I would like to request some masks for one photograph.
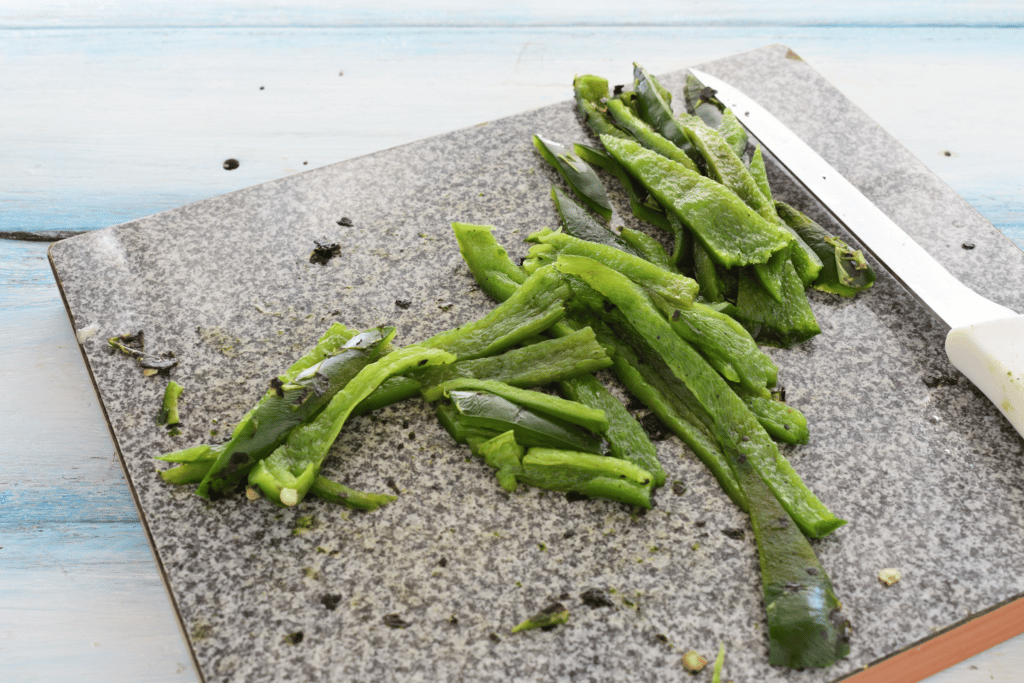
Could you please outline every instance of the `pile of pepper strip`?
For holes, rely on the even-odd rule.
[[[560,231],[540,230],[527,238],[534,244],[521,268],[512,263],[486,226],[452,224],[464,257],[482,289],[500,302],[538,268],[555,267],[575,291],[568,316],[548,332],[556,336],[583,326],[591,327],[612,358],[618,379],[706,464],[736,504],[749,513],[757,540],[768,624],[770,664],[795,668],[829,666],[849,653],[848,625],[827,575],[806,539],[826,536],[843,524],[806,488],[774,442],[806,443],[807,421],[773,394],[778,370],[756,345],[793,346],[820,332],[803,290],[809,286],[850,297],[872,285],[875,276],[861,256],[792,207],[773,201],[760,149],[747,154],[747,136],[730,111],[691,78],[687,91],[692,115],[674,115],[669,92],[637,65],[633,90],[610,98],[607,81],[595,76],[577,77],[574,85],[580,113],[604,149],[577,145],[571,149],[537,134],[533,143],[585,206],[608,222],[613,210],[599,177],[586,161],[590,161],[623,183],[635,217],[672,234],[672,254],[645,233],[624,229],[616,234],[556,186],[551,194],[563,223]]]

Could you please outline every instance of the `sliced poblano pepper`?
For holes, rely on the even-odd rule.
[[[809,430],[806,417],[796,409],[774,398],[766,398],[760,395],[751,395],[738,391],[741,398],[771,437],[777,442],[795,444],[804,444],[808,442],[809,436]]]
[[[503,246],[498,243],[492,233],[494,227],[455,222],[452,226],[461,254],[481,289],[493,299],[502,302],[509,298],[527,278],[526,273],[512,262]]]
[[[198,488],[197,494],[202,496],[221,495],[232,490],[241,482],[254,464],[267,456],[285,440],[292,429],[316,416],[364,367],[386,353],[395,332],[395,328],[377,328],[353,336],[335,353],[303,369],[284,381],[278,378],[271,382],[271,389],[248,415],[244,417],[228,442],[212,449],[218,451],[217,457]]]
[[[527,241],[534,242],[535,246],[530,249],[529,256],[550,264],[560,255],[576,255],[591,258],[623,274],[652,294],[660,297],[674,306],[685,308],[691,307],[698,292],[698,282],[679,274],[668,271],[642,258],[614,247],[585,240],[562,232],[540,231],[527,236]]]
[[[682,126],[693,117],[683,112],[678,118],[671,108],[671,95],[668,90],[662,87],[659,82],[642,67],[634,62],[634,88],[636,107],[640,118],[648,124],[652,129],[684,151],[695,162],[697,161],[696,152],[682,131]]]
[[[515,387],[495,380],[483,380],[468,378],[458,378],[444,383],[439,387],[447,398],[452,391],[467,392],[482,392],[498,396],[530,410],[571,423],[597,434],[604,434],[609,428],[608,418],[602,410],[589,407],[580,403],[537,391]]]
[[[716,91],[710,88],[705,88],[692,74],[687,74],[684,93],[687,109],[709,126],[717,130],[728,143],[737,156],[741,158],[745,155],[748,143],[748,135],[731,110],[726,107],[716,96]]]
[[[820,333],[820,328],[807,300],[802,283],[792,263],[786,258],[772,265],[781,276],[780,297],[776,298],[768,294],[756,274],[750,269],[741,269],[736,305],[729,314],[740,322],[750,333],[757,342],[767,345],[787,348],[803,342]]]
[[[537,135],[533,135],[533,144],[545,160],[556,169],[580,200],[596,213],[607,221],[611,219],[612,207],[604,186],[597,174],[575,151],[556,142]]]
[[[520,482],[549,490],[572,491],[589,496],[606,498],[649,509],[651,508],[650,494],[653,486],[653,478],[651,474],[627,461],[612,457],[569,450],[535,447],[528,449],[522,460],[523,473],[517,477]]]
[[[475,447],[475,453],[484,459],[486,464],[496,470],[495,475],[503,489],[511,493],[517,489],[517,477],[522,474],[522,459],[525,454],[525,448],[516,442],[514,430],[508,430],[482,443],[478,443]]]
[[[769,192],[765,194],[749,169],[735,153],[718,131],[698,120],[690,125],[684,126],[683,131],[705,161],[709,176],[734,192],[751,208],[767,221],[785,229],[791,234],[790,257],[805,286],[815,280],[823,264],[817,255],[777,214]],[[781,296],[781,280],[775,267],[765,264],[755,266],[758,276],[769,293],[778,300]]]
[[[650,472],[654,478],[654,486],[662,486],[665,481],[665,472],[658,459],[657,452],[641,426],[620,401],[616,398],[590,373],[582,373],[559,380],[559,386],[566,397],[605,412],[611,425],[605,435],[609,445],[609,454],[628,460]],[[492,234],[487,230],[485,238],[464,241],[461,230],[455,230],[463,256],[470,264],[471,271],[478,280],[494,281],[493,273],[501,273],[517,267],[509,259],[506,251],[496,244]],[[565,337],[587,326],[576,320],[564,319],[552,326],[549,332],[552,336]],[[438,415],[443,422],[441,411],[439,406]],[[607,344],[601,342],[602,347],[609,348]],[[500,301],[500,296],[494,296]]]
[[[813,285],[816,289],[852,298],[859,292],[871,287],[875,280],[875,273],[866,261],[861,251],[853,249],[841,239],[832,235],[811,219],[796,209],[781,202],[774,202],[779,216],[817,253],[824,265],[821,272]]]
[[[711,179],[697,174],[674,162],[631,141],[608,137],[601,140],[613,157],[633,175],[639,179],[660,204],[675,215],[703,245],[716,262],[727,267],[766,262],[771,255],[791,242],[793,236],[785,227],[766,221],[728,189]]]
[[[830,512],[803,483],[752,413],[728,385],[689,344],[677,335],[639,287],[624,276],[592,260],[573,256],[562,256],[556,263],[557,269],[580,277],[606,297],[621,311],[627,311],[612,328],[636,350],[641,360],[663,375],[671,390],[673,398],[688,406],[696,417],[701,419],[727,454],[741,454],[751,461],[759,475],[806,534],[817,538],[826,535],[845,523]]]
[[[513,349],[494,356],[457,362],[434,368],[426,368],[415,373],[414,378],[421,382],[421,395],[429,402],[439,400],[444,393],[440,387],[446,382],[459,378],[493,379],[518,387],[530,387],[543,385],[586,372],[592,372],[608,367],[612,362],[603,349],[596,341],[592,330],[585,328],[565,337],[548,340],[522,348]]]
[[[631,134],[635,140],[645,147],[671,159],[695,172],[698,172],[697,166],[685,152],[668,139],[662,136],[650,126],[638,117],[621,101],[612,99],[608,103],[608,111],[619,126]]]
[[[551,196],[560,217],[564,231],[577,238],[601,244],[605,244],[634,255],[643,258],[643,254],[634,248],[631,244],[595,219],[582,207],[576,203],[557,187],[552,186]]]
[[[793,668],[828,667],[849,654],[849,621],[840,613],[841,606],[830,580],[804,535],[755,470],[751,458],[743,457],[742,453],[729,453],[730,463],[749,503],[749,512],[757,543],[768,626],[770,665]]]
[[[636,218],[666,231],[670,230],[664,211],[649,195],[645,187],[638,180],[634,178],[611,156],[602,150],[576,143],[573,150],[588,163],[603,169],[618,180],[628,195],[631,211]],[[624,139],[630,139],[628,135]]]
[[[578,109],[595,135],[608,134],[627,138],[628,134],[618,128],[607,112],[606,104],[610,96],[606,79],[592,75],[584,75],[574,77],[573,87]]]
[[[265,495],[274,502],[286,506],[293,506],[303,499],[316,480],[323,462],[348,417],[357,404],[372,392],[387,377],[406,372],[416,367],[449,363],[455,360],[455,355],[439,350],[413,346],[398,350],[364,366],[331,400],[315,419],[308,423],[297,426],[290,431],[285,442],[276,448],[270,456],[258,462],[249,475],[250,485],[261,489]]]
[[[452,390],[447,393],[457,413],[452,418],[463,426],[485,430],[500,434],[510,430],[514,432],[516,442],[526,447],[537,446],[575,450],[595,454],[602,454],[602,440],[600,436],[584,428],[560,418],[491,393],[480,391],[462,391]]]

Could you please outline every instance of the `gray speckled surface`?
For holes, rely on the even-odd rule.
[[[162,482],[150,457],[224,435],[277,375],[335,319],[355,328],[396,323],[399,343],[410,343],[479,316],[491,307],[462,264],[449,222],[489,223],[516,257],[528,232],[558,223],[547,193],[554,176],[533,151],[530,133],[568,142],[588,140],[568,102],[295,176],[57,243],[50,255],[75,328],[99,327],[82,347],[143,518],[202,675],[208,681],[419,680],[599,681],[684,679],[680,656],[691,647],[712,658],[721,640],[727,648],[726,680],[830,682],[977,612],[1024,593],[1024,485],[1022,440],[989,402],[949,365],[941,349],[945,332],[886,273],[856,301],[812,293],[823,334],[794,350],[773,351],[789,401],[808,414],[812,442],[785,451],[810,487],[849,524],[815,546],[855,627],[851,656],[830,670],[798,672],[769,668],[756,556],[750,526],[695,459],[674,438],[658,443],[670,481],[686,482],[684,495],[661,489],[654,511],[639,517],[618,503],[567,500],[526,488],[507,496],[486,467],[450,441],[421,403],[411,401],[350,422],[332,451],[327,473],[357,488],[385,492],[391,480],[403,493],[397,502],[372,514],[357,514],[313,500],[286,511],[241,496],[211,503]],[[700,66],[746,91],[790,125],[952,271],[979,292],[1016,310],[1024,310],[1024,254],[807,65],[774,46]],[[184,386],[183,434],[173,439],[153,422],[167,380],[143,378],[131,360],[107,351],[105,338],[141,329],[152,352],[173,351],[181,362],[172,377]],[[511,627],[555,599],[571,609],[570,623],[555,630],[508,635]],[[829,219],[783,176],[774,171],[775,194],[827,224]],[[308,262],[314,238],[341,242],[341,255],[322,267]],[[588,608],[579,595],[590,587],[613,589],[614,607]],[[904,579],[887,589],[875,577],[882,567],[899,567]],[[405,630],[384,626],[390,613],[411,623]],[[683,73],[662,80],[679,94]],[[722,534],[733,527],[746,530],[745,541]]]

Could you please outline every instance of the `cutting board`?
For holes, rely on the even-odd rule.
[[[419,680],[674,680],[682,677],[681,655],[692,648],[711,659],[722,642],[726,649],[725,681],[834,681],[1024,593],[1024,443],[993,406],[948,363],[941,349],[945,331],[881,268],[875,287],[853,299],[809,293],[823,333],[793,350],[771,350],[789,401],[808,416],[810,444],[782,449],[809,487],[848,525],[813,545],[854,627],[850,656],[830,669],[794,671],[770,667],[756,551],[748,519],[733,506],[701,464],[674,436],[656,443],[669,478],[650,512],[521,487],[511,496],[498,487],[490,470],[447,436],[425,404],[414,399],[348,422],[323,472],[357,489],[400,493],[398,501],[373,513],[357,513],[313,499],[287,510],[240,495],[212,502],[161,481],[154,455],[222,439],[279,374],[335,320],[357,329],[393,323],[404,346],[479,317],[492,308],[461,260],[449,223],[455,221],[493,225],[497,239],[518,259],[528,233],[559,224],[548,190],[558,179],[530,143],[533,133],[564,143],[594,143],[577,118],[568,82],[565,102],[228,194],[54,244],[49,256],[141,516],[198,669],[206,681]],[[1000,304],[1024,311],[1024,254],[787,47],[775,45],[697,66],[742,88],[787,123],[960,279]],[[175,354],[174,380],[182,385],[182,434],[173,437],[155,421],[168,378],[144,376],[131,359],[108,348],[107,337],[144,330],[148,352]],[[774,193],[854,242],[768,158]],[[568,625],[511,635],[510,628],[554,601],[570,609]],[[316,241],[338,242],[341,252],[323,266],[309,260]],[[606,591],[612,605],[591,608],[580,595],[591,587]],[[626,212],[623,195],[612,193],[619,209],[612,224],[641,228]],[[660,77],[681,104],[684,71]],[[884,567],[899,568],[903,579],[887,588],[876,577]]]

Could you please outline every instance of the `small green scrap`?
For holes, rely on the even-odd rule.
[[[561,603],[556,602],[547,606],[541,611],[514,627],[511,631],[511,633],[538,628],[546,631],[554,628],[558,625],[568,622],[569,612]]]

